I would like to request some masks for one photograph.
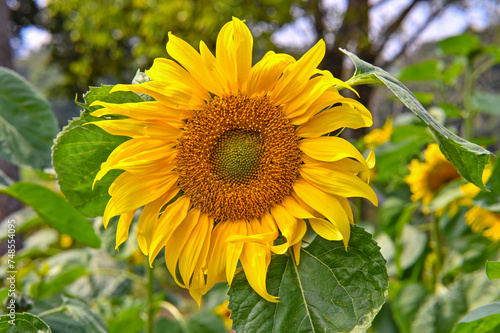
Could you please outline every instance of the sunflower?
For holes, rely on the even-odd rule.
[[[140,248],[151,263],[163,248],[167,267],[179,285],[186,288],[199,305],[202,296],[216,283],[226,281],[231,284],[239,261],[252,288],[266,300],[277,303],[277,299],[266,291],[266,275],[272,253],[283,254],[291,247],[298,265],[301,241],[307,229],[306,219],[317,234],[328,240],[342,240],[347,248],[353,216],[347,197],[364,197],[377,205],[377,197],[363,176],[374,163],[373,153],[366,160],[353,145],[339,137],[323,135],[344,127],[357,128],[372,125],[371,113],[357,101],[341,96],[335,86],[350,87],[327,71],[317,69],[325,54],[325,42],[320,41],[298,60],[288,55],[269,52],[252,67],[253,38],[243,21],[234,18],[219,31],[215,55],[200,41],[200,52],[170,32],[166,50],[174,60],[156,59],[151,69],[145,72],[152,81],[131,85],[117,85],[111,91],[130,91],[151,96],[155,100],[138,103],[113,104],[97,101],[91,105],[102,107],[91,114],[98,116],[121,115],[129,118],[116,120],[107,119],[92,123],[111,134],[127,136],[131,138],[113,150],[94,180],[99,181],[111,168],[125,170],[109,188],[110,198],[103,217],[105,227],[113,216],[120,216],[116,234],[117,247],[127,239],[130,225],[136,210],[143,207],[137,225],[137,237]]]
[[[377,147],[388,141],[391,137],[393,132],[393,118],[389,116],[384,124],[381,128],[377,128],[373,130],[369,133],[363,137],[364,144],[367,148],[372,149]]]
[[[408,167],[410,172],[410,174],[404,178],[406,182],[410,187],[412,193],[411,200],[414,201],[422,200],[422,205],[424,206],[424,210],[431,202],[437,192],[446,184],[461,177],[456,169],[451,162],[448,161],[439,149],[438,144],[429,144],[424,152],[425,162],[421,162],[417,159],[413,159]]]
[[[471,228],[474,232],[478,233],[482,232],[484,236],[494,241],[500,241],[500,213],[495,213],[484,209],[477,206],[474,206],[465,214],[466,222]]]

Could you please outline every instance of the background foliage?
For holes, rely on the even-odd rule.
[[[164,57],[168,30],[196,45],[201,38],[213,49],[218,29],[234,15],[246,20],[256,38],[254,58],[260,58],[268,48],[299,55],[310,45],[283,44],[276,33],[306,22],[311,42],[324,37],[329,48],[322,67],[347,80],[354,71],[351,61],[345,61],[338,47],[346,49],[356,65],[356,75],[350,83],[384,85],[392,90],[359,84],[357,89],[375,116],[379,130],[390,115],[391,131],[375,147],[367,145],[362,131],[341,133],[366,153],[374,147],[378,163],[372,180],[381,204],[377,209],[359,200],[352,201],[359,227],[353,227],[352,251],[321,259],[332,267],[355,265],[363,259],[355,253],[373,253],[365,260],[365,272],[377,278],[357,280],[351,272],[333,272],[341,287],[357,289],[360,299],[338,297],[342,304],[330,304],[326,296],[319,300],[312,297],[314,285],[297,287],[305,275],[322,271],[314,260],[323,246],[336,247],[335,243],[316,239],[302,249],[302,263],[294,270],[291,256],[274,256],[269,274],[277,277],[290,276],[288,299],[274,317],[264,318],[257,316],[273,304],[261,302],[239,273],[230,294],[235,330],[241,332],[273,327],[275,332],[286,331],[289,326],[305,332],[325,325],[323,315],[307,311],[319,307],[336,311],[332,331],[407,332],[497,332],[500,328],[499,243],[472,231],[464,219],[471,203],[495,211],[500,211],[500,164],[480,147],[499,154],[499,74],[500,52],[496,20],[480,34],[474,30],[420,48],[411,48],[423,30],[449,8],[475,9],[471,1],[407,1],[399,3],[391,17],[384,19],[372,14],[392,1],[353,0],[348,2],[306,1],[203,1],[119,1],[102,3],[97,1],[48,1],[47,7],[31,0],[0,2],[0,37],[11,37],[11,46],[22,39],[24,28],[34,25],[49,30],[52,40],[46,47],[22,59],[17,48],[15,62],[0,51],[0,65],[15,68],[29,77],[38,89],[10,70],[0,71],[0,107],[0,130],[0,156],[20,168],[20,176],[0,164],[1,192],[26,204],[20,211],[12,204],[1,204],[0,239],[7,240],[6,219],[16,219],[17,311],[17,329],[5,322],[10,317],[0,316],[0,329],[9,332],[143,332],[149,324],[146,314],[154,314],[154,332],[225,332],[230,328],[226,284],[217,285],[204,299],[201,309],[174,283],[161,258],[157,259],[151,276],[133,237],[115,251],[116,220],[105,231],[99,216],[107,199],[106,181],[101,181],[95,192],[88,191],[93,176],[109,152],[125,138],[113,137],[84,122],[92,121],[88,106],[96,97],[114,102],[142,100],[137,95],[124,93],[109,94],[109,84],[130,82],[137,68],[149,68],[154,57]],[[466,182],[463,178],[439,188],[427,210],[411,198],[411,192],[405,181],[411,159],[423,159],[422,152],[437,137],[465,179],[479,184],[483,165],[490,163],[492,174],[484,189],[468,205],[456,205],[457,191]],[[50,148],[58,130],[53,109],[63,127],[72,116],[77,116],[58,136],[53,152],[58,181],[50,164]],[[407,27],[426,4],[428,9],[413,32]],[[4,301],[8,291],[3,268],[1,271],[0,298]],[[148,313],[145,296],[152,285],[152,307]],[[387,300],[369,328],[373,315],[382,305],[388,283]],[[431,125],[431,129],[407,111],[406,106]],[[0,264],[5,268],[9,259],[5,246]],[[77,91],[77,112],[71,104]],[[478,145],[463,143],[456,134]],[[5,27],[3,17],[9,17],[11,24]],[[295,317],[288,314],[294,309],[301,310]],[[363,288],[375,291],[367,297]],[[351,301],[351,310],[341,310]]]

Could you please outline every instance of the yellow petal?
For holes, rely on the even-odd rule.
[[[359,151],[350,143],[344,139],[337,137],[320,137],[316,138],[311,138],[300,140],[298,146],[304,153],[313,158],[322,161],[328,161],[326,162],[337,161],[346,158],[353,158],[366,165],[366,161]]]
[[[103,218],[106,227],[111,217],[129,212],[157,199],[162,195],[177,186],[178,175],[174,172],[166,172],[160,172],[153,174],[148,174],[134,175],[127,172],[123,173],[115,179],[113,186],[109,188],[109,194],[112,196],[106,207]]]
[[[241,91],[243,87],[246,84],[252,65],[253,38],[248,28],[242,21],[237,18],[233,17],[232,20],[234,32],[234,50],[236,62],[237,70],[238,86]]]
[[[161,208],[165,205],[176,196],[180,189],[175,187],[171,189],[171,191],[167,192],[156,200],[145,205],[142,211],[138,222],[137,229],[137,238],[139,246],[142,252],[146,255],[148,255],[150,246],[152,242],[154,227],[158,223],[159,215]]]
[[[279,205],[272,206],[271,213],[277,224],[282,235],[285,237],[286,241],[285,243],[275,246],[271,247],[272,251],[278,254],[282,254],[286,252],[289,247],[301,242],[302,239],[307,229],[307,225],[302,219],[298,219],[291,214],[283,206]]]
[[[227,238],[226,242],[236,243],[239,242],[255,242],[260,243],[264,245],[272,245],[274,241],[278,236],[279,232],[275,222],[270,213],[266,212],[263,216],[261,222],[255,219],[249,222],[250,232],[246,236],[241,234],[237,235],[232,235]]]
[[[212,231],[210,247],[207,262],[207,288],[211,288],[216,283],[221,282],[226,280],[226,260],[227,246],[226,239],[231,236],[230,232],[232,231],[231,224],[232,222],[225,221],[217,224]]]
[[[173,203],[166,207],[162,215],[155,226],[153,232],[152,242],[149,249],[149,262],[151,266],[152,263],[160,251],[165,245],[175,230],[185,218],[188,212],[191,203],[189,198],[186,196],[182,196]]]
[[[296,135],[303,137],[318,137],[324,134],[332,132],[340,128],[346,127],[356,129],[363,127],[367,127],[371,126],[373,122],[372,119],[365,116],[352,107],[344,106],[338,106],[324,111],[313,117],[307,122],[298,127],[296,131]]]
[[[110,134],[122,136],[129,136],[134,138],[145,137],[153,137],[159,139],[170,141],[174,141],[179,138],[182,132],[180,129],[158,120],[140,120],[140,121],[130,118],[129,119],[111,120],[105,120],[85,124],[88,125],[92,124],[99,127]]]
[[[225,79],[225,84],[228,88],[230,93],[238,93],[238,77],[237,66],[235,56],[234,33],[234,26],[233,22],[227,22],[221,29],[218,35],[216,43],[216,60],[221,70],[222,75]]]
[[[173,161],[177,151],[167,146],[166,141],[146,138],[140,139],[132,139],[123,143],[112,151],[105,162],[101,164],[101,168],[94,180],[94,184],[112,169],[122,169],[134,174],[148,172],[148,170],[154,170],[160,168],[166,170]]]
[[[152,68],[145,71],[146,75],[152,79],[152,80],[161,81],[169,85],[176,85],[180,83],[184,86],[191,87],[198,98],[208,100],[210,96],[207,88],[198,83],[193,76],[177,63],[173,60],[162,58],[155,59]],[[196,51],[192,50],[198,55],[198,61],[200,55]],[[192,47],[190,45],[186,43],[188,47]]]
[[[207,90],[215,94],[220,94],[220,87],[211,74],[203,64],[202,56],[190,45],[188,43],[169,32],[169,40],[167,44],[167,52],[185,68],[192,76],[199,83]]]
[[[99,117],[107,115],[123,115],[138,120],[160,120],[172,126],[179,128],[186,124],[181,120],[191,118],[194,114],[192,110],[183,110],[168,108],[162,103],[156,101],[152,102],[130,103],[115,104],[111,103],[107,103],[100,101],[95,101],[89,106],[93,107],[98,105],[103,107],[91,113],[94,117]]]
[[[161,81],[149,81],[144,83],[128,85],[120,84],[116,85],[111,89],[111,93],[119,91],[131,91],[148,95],[172,109],[191,110],[202,110],[205,106],[205,98],[200,98],[197,89],[180,83],[173,85],[169,85]]]
[[[295,243],[297,244],[293,245],[293,253],[295,260],[295,264],[298,265],[300,264],[300,257],[301,243]]]
[[[231,285],[241,253],[243,249],[243,243],[239,242],[235,243],[231,242],[227,242],[226,238],[226,278],[229,285]],[[226,223],[230,223],[229,230],[231,235],[240,235],[247,236],[249,227],[247,221],[237,221],[235,222],[223,222]]]
[[[271,253],[268,248],[260,244],[250,242],[245,244],[241,256],[241,263],[247,279],[251,287],[263,298],[270,302],[278,302],[278,297],[273,296],[268,293],[266,285],[267,269],[270,261]]]
[[[118,249],[121,244],[127,240],[131,223],[135,214],[136,210],[134,210],[127,213],[121,215],[117,226],[116,237],[116,244],[115,249]]]
[[[378,200],[375,193],[371,187],[358,177],[348,172],[339,169],[325,168],[312,164],[304,164],[300,166],[299,171],[303,178],[317,187],[326,192],[343,197],[363,197],[371,201],[376,207],[378,204]]]
[[[323,238],[329,240],[340,240],[343,238],[342,235],[337,227],[330,222],[326,220],[317,218],[312,218],[308,220],[311,226],[316,233]]]
[[[225,79],[223,75],[223,71],[220,65],[217,61],[215,57],[203,41],[200,41],[200,53],[203,65],[209,73],[209,74],[214,80],[213,94],[220,96],[230,94],[230,89],[227,85]]]
[[[167,242],[165,248],[165,258],[167,266],[172,275],[178,284],[185,286],[190,286],[192,277],[195,271],[198,272],[206,259],[208,251],[208,246],[210,242],[210,234],[212,230],[213,219],[209,219],[206,214],[201,214],[200,209],[194,208],[189,211],[185,219],[175,230]],[[176,276],[176,272],[177,266],[184,284],[180,284]]]
[[[325,192],[310,184],[306,180],[300,179],[293,184],[294,191],[302,200],[327,218],[331,222],[332,222],[342,235],[344,244],[345,244],[346,248],[350,237],[350,221],[344,208],[339,201],[336,196]]]
[[[314,213],[313,211],[307,209],[310,208],[303,205],[302,205],[292,196],[288,196],[283,199],[282,204],[294,217],[304,219],[314,218],[317,217]]]
[[[264,95],[273,90],[283,72],[286,67],[295,62],[294,58],[285,54],[276,54],[270,50],[261,60],[254,65],[250,71],[246,91],[249,97],[265,94]]]
[[[282,105],[297,95],[306,85],[324,56],[326,48],[323,40],[321,40],[314,46],[295,63],[288,67],[279,80],[274,90],[270,92],[269,97],[278,105]]]

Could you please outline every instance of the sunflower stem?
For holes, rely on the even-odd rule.
[[[147,317],[146,322],[146,326],[145,333],[153,333],[154,325],[154,309],[153,305],[154,279],[153,269],[154,268],[150,267],[148,258],[146,256],[145,263],[145,269],[147,277],[146,312]]]

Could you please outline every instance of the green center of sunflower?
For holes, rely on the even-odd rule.
[[[214,165],[214,169],[223,179],[241,184],[248,184],[256,175],[258,170],[260,151],[260,142],[258,133],[253,132],[235,131],[230,131],[223,135],[215,147],[213,155]]]
[[[262,217],[270,208],[279,203],[294,190],[292,186],[299,176],[299,166],[301,161],[297,135],[294,128],[284,116],[280,107],[274,105],[265,97],[250,98],[242,94],[222,97],[215,97],[207,104],[205,109],[197,111],[196,115],[189,119],[177,147],[176,168],[179,175],[179,186],[185,194],[190,197],[192,204],[219,221],[255,220]]]

